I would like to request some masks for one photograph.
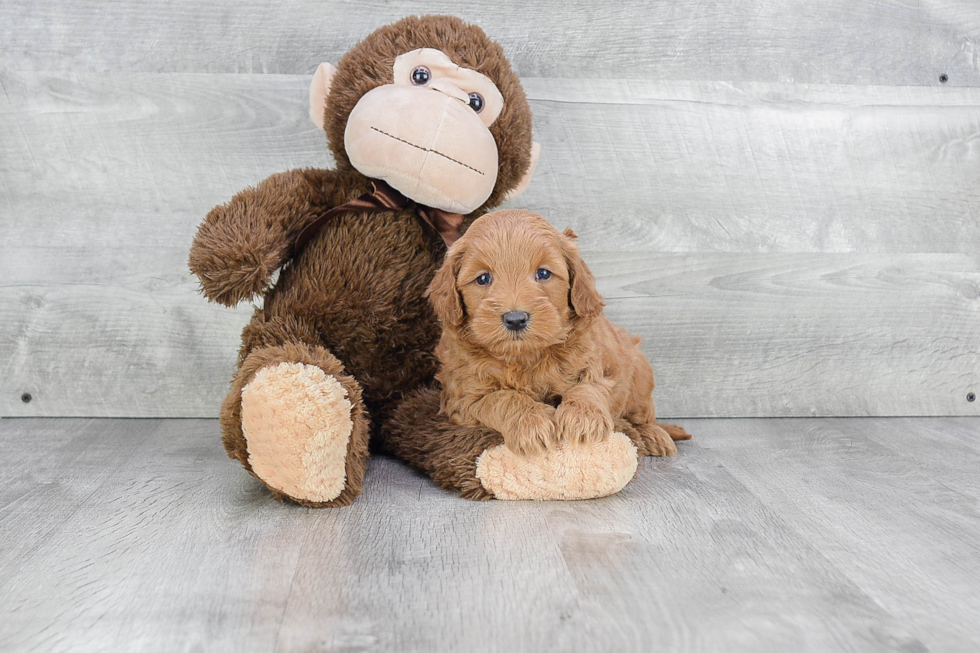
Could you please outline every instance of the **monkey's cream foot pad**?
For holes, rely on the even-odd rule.
[[[541,454],[518,455],[502,444],[483,452],[477,460],[477,476],[484,487],[498,499],[507,500],[576,500],[603,497],[620,491],[634,477],[638,462],[637,449],[627,436],[621,433],[614,433],[602,443],[584,445],[560,445]]]
[[[316,502],[330,501],[340,495],[346,480],[345,462],[352,429],[351,406],[346,391],[336,378],[313,365],[283,362],[277,365],[261,368],[242,392],[242,427],[253,472],[271,487],[293,498]]]

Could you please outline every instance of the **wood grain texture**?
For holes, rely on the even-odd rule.
[[[662,83],[607,80],[593,83],[530,79],[527,85],[543,155],[533,182],[519,203],[559,224],[571,223],[586,243],[612,243],[627,251],[664,251],[977,252],[980,241],[980,94],[977,89],[949,89],[706,83]]]
[[[977,386],[978,349],[970,331],[976,323],[980,198],[980,89],[535,79],[525,80],[544,153],[535,181],[516,205],[540,212],[558,225],[575,228],[610,297],[610,313],[643,336],[659,375],[658,402],[664,415],[705,416],[920,414],[977,414],[963,397]],[[331,165],[322,137],[305,116],[306,77],[270,75],[37,73],[0,73],[0,232],[0,339],[0,415],[213,416],[225,391],[248,306],[233,312],[205,304],[186,270],[186,254],[196,226],[209,208],[279,169]],[[628,252],[628,268],[617,267],[603,248]],[[680,284],[671,298],[656,284]],[[35,396],[30,405],[19,401],[23,391]],[[639,283],[646,293],[620,292]]]
[[[627,251],[669,251],[976,252],[980,243],[980,89],[953,89],[774,85],[525,79],[543,152],[533,184],[515,203],[577,230],[587,248],[610,241]],[[6,127],[0,145],[0,205],[7,242],[29,245],[161,246],[187,243],[208,208],[274,172],[294,167],[332,165],[322,134],[306,118],[307,77],[298,76],[1,73],[0,119]]]
[[[413,13],[451,13],[478,24],[502,44],[521,76],[642,78],[860,84],[937,85],[940,73],[949,74],[948,84],[980,86],[980,17],[972,0],[928,0],[912,3],[890,0],[871,3],[795,0],[730,3],[653,3],[636,0],[599,4],[587,0],[483,3],[472,0],[329,2],[298,0],[271,5],[257,0],[200,3],[187,0],[116,1],[7,0],[0,8],[0,42],[5,44],[5,66],[18,70],[184,72],[312,73],[321,61],[334,61],[376,27]]]
[[[946,483],[980,458],[978,419],[700,420],[684,422],[696,439],[681,444],[678,458],[646,461],[625,491],[604,499],[571,503],[465,502],[389,458],[372,459],[363,494],[349,509],[315,510],[275,503],[261,486],[222,454],[216,420],[0,420],[0,457],[13,465],[0,481],[0,589],[0,648],[6,651],[129,650],[289,651],[326,650],[473,651],[964,651],[980,646],[980,629],[976,622],[980,519],[974,494]]]
[[[966,395],[980,387],[980,290],[980,262],[966,255],[748,254],[634,254],[591,252],[585,255],[597,274],[610,317],[644,338],[644,349],[657,371],[657,403],[661,416],[915,415],[980,414],[977,402],[967,402]],[[189,277],[175,271],[160,279],[152,272],[139,272],[108,285],[39,283],[0,287],[0,304],[23,308],[0,315],[0,346],[13,353],[0,368],[1,415],[214,416],[233,368],[238,334],[248,310],[230,311],[204,303]],[[29,405],[18,399],[25,390],[35,397]]]
[[[705,446],[721,459],[726,469],[779,517],[794,523],[796,532],[822,552],[823,556],[912,632],[916,633],[929,651],[965,651],[977,648],[976,616],[980,611],[980,559],[976,538],[967,536],[978,524],[976,471],[979,428],[976,420],[748,420],[692,423],[693,432],[706,434]],[[947,622],[943,628],[934,627],[937,617]]]
[[[980,260],[967,255],[743,254],[628,254],[616,252],[588,254],[612,319],[645,338],[643,346],[657,373],[656,403],[664,415],[706,416],[939,415],[950,414],[979,415],[980,407],[966,397],[980,385]]]
[[[3,485],[30,483],[35,489],[0,507],[0,532],[15,546],[0,548],[0,584],[7,599],[0,622],[0,648],[7,651],[130,650],[273,650],[283,605],[291,584],[304,529],[288,520],[297,516],[257,491],[247,474],[228,474],[230,465],[214,438],[214,423],[178,421],[103,421],[49,420],[40,423],[6,420],[0,426],[0,446],[5,461],[13,458],[15,473],[4,477]],[[37,451],[36,437],[59,445],[52,451]],[[227,502],[214,493],[230,489]],[[23,431],[17,424],[39,425]]]

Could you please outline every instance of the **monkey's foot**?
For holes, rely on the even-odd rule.
[[[261,368],[242,391],[242,430],[247,443],[248,459],[253,472],[271,488],[292,499],[305,503],[318,503],[331,501],[340,495],[347,481],[345,463],[353,426],[351,414],[352,406],[345,389],[336,378],[314,365],[284,362]]]
[[[576,444],[561,444],[540,454],[530,455],[516,454],[502,444],[484,451],[477,460],[477,476],[484,488],[498,499],[509,500],[573,500],[603,497],[620,491],[633,477],[637,468],[637,450],[628,437],[621,433],[615,433],[600,443]]]

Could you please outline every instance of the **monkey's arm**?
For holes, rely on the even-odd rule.
[[[332,206],[336,193],[336,172],[331,170],[298,169],[273,175],[257,185],[240,191],[228,203],[212,208],[199,228],[190,251],[189,268],[199,277],[204,294],[211,300],[230,307],[265,290],[274,271],[285,263],[295,238],[303,228]]]

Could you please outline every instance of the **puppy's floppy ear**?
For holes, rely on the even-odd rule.
[[[425,294],[444,327],[449,328],[458,328],[462,325],[464,318],[463,301],[456,284],[461,266],[464,250],[458,243],[447,252],[444,262],[436,273]]]
[[[586,320],[590,320],[596,317],[602,312],[604,301],[596,288],[594,276],[580,255],[578,247],[573,240],[577,237],[571,229],[567,229],[559,238],[562,252],[569,271],[569,304],[574,311],[576,315]]]

